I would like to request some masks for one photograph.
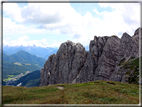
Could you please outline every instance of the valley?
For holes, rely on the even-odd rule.
[[[5,55],[7,54],[3,53],[3,85],[11,85],[16,86],[18,85],[17,81],[21,78],[36,70],[40,70],[43,66],[45,61],[45,59],[38,57],[34,55],[32,55],[29,53],[21,50],[16,53],[11,55]],[[38,75],[39,77],[35,79],[38,79],[40,76],[40,72]]]
[[[26,75],[21,74],[13,78],[16,80],[12,81],[13,80],[6,82],[6,85],[13,86],[18,86],[33,87],[38,86],[40,81],[40,71],[38,70],[30,72],[29,72],[25,74]]]

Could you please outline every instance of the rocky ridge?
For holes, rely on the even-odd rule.
[[[139,57],[139,36],[141,28],[137,29],[132,37],[128,34],[124,32],[120,40],[117,36],[113,36],[109,37],[108,36],[100,37],[94,36],[94,40],[90,41],[89,48],[89,52],[85,51],[85,48],[79,43],[74,43],[70,41],[68,41],[64,43],[62,43],[59,49],[56,54],[51,55],[45,63],[43,68],[41,70],[41,80],[39,86],[43,86],[55,84],[66,83],[74,83],[79,82],[77,83],[86,82],[100,80],[109,80],[116,81],[129,82],[130,78],[129,78],[131,73],[132,75],[135,71],[138,72],[139,70],[138,66],[137,69],[132,69],[130,74],[126,75],[130,69],[124,69],[124,63],[129,62],[129,63]]]

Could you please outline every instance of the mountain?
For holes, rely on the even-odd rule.
[[[12,54],[6,51],[3,51],[3,53],[7,55],[11,55]]]
[[[116,36],[112,36],[110,37],[106,36],[102,37],[96,37],[95,35],[94,40],[90,40],[89,51],[90,52],[86,51],[82,44],[78,43],[74,43],[70,41],[68,41],[64,43],[62,43],[59,49],[56,54],[51,55],[46,61],[44,65],[44,69],[43,67],[40,72],[41,74],[41,78],[39,86],[43,86],[55,84],[68,83],[77,83],[93,81],[100,80],[109,80],[123,82],[133,83],[137,83],[138,84],[139,79],[138,74],[139,70],[138,63],[139,56],[139,44],[138,39],[139,41],[138,35],[142,32],[142,28],[138,28],[132,37],[128,34],[124,32],[121,38],[121,39]],[[128,61],[130,66],[125,67],[125,65]],[[132,67],[137,67],[135,68],[130,68]]]
[[[28,75],[23,76],[20,78],[18,79],[20,80],[13,81],[15,82],[8,84],[11,85],[18,86],[16,85],[21,84],[20,86],[30,87],[34,87],[39,85],[40,79],[40,70],[35,70],[37,71],[34,71],[30,73],[26,74]]]
[[[47,48],[32,46],[4,46],[3,49],[3,53],[8,54],[6,55],[11,55],[16,53],[21,50],[25,51],[33,55],[35,55],[42,58],[47,59],[48,59],[48,55],[49,56],[52,54],[57,52],[58,48],[45,47]]]
[[[37,65],[38,67],[42,67],[45,61],[45,59],[38,57],[34,55],[32,55],[29,53],[21,50],[16,53],[9,56],[5,54],[3,54],[3,59],[4,61],[16,63],[16,62],[23,63],[27,63]]]
[[[31,55],[30,53],[20,50],[22,51],[18,51],[17,53],[10,55],[9,56],[3,53],[3,78],[4,80],[20,74],[21,73],[25,74],[27,71],[31,71],[38,70],[42,68],[45,61],[45,59],[38,57],[34,55]]]
[[[42,58],[47,59],[48,59],[49,56],[55,53],[55,55],[58,49],[51,49],[47,51],[45,56]]]

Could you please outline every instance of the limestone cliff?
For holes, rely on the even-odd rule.
[[[87,52],[86,52],[84,47],[79,43],[76,44],[70,41],[68,41],[66,42],[61,44],[61,45],[56,55],[55,54],[51,55],[45,63],[44,66],[45,67],[41,69],[41,77],[40,86],[44,86],[50,84],[51,86],[51,84],[68,83],[72,83],[74,79],[75,79],[80,72],[86,61],[87,56]]]
[[[131,80],[130,75],[135,73],[133,72],[138,71],[138,67],[137,66],[135,70],[134,69],[129,73],[127,72],[131,70],[128,68],[127,70],[123,68],[124,63],[129,62],[129,64],[132,63],[132,60],[137,60],[135,59],[139,57],[139,41],[138,43],[139,37],[139,30],[136,30],[133,36],[132,37],[126,33],[122,35],[121,39],[116,36],[112,36],[110,37],[106,36],[102,37],[94,37],[94,40],[90,41],[89,48],[89,52],[85,51],[85,48],[79,43],[74,43],[70,41],[64,42],[66,43],[62,43],[57,53],[50,56],[43,66],[45,67],[41,69],[41,80],[39,86],[43,86],[55,84],[65,83],[86,82],[98,80],[110,80],[117,81],[130,82],[127,80]]]

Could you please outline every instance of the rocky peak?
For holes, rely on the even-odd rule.
[[[142,28],[138,28],[134,33],[135,34],[131,37],[138,42],[139,42],[139,36],[141,36],[142,34]]]
[[[98,65],[95,71],[95,75],[94,78],[95,76],[94,80],[109,80],[110,78],[110,77],[114,71],[115,69],[116,62],[117,60],[119,47],[118,47],[120,43],[120,39],[117,37],[109,37],[107,40],[107,41],[103,49],[101,57],[100,57],[98,62],[97,65]]]
[[[124,32],[120,41],[119,52],[119,60],[123,59],[124,57],[127,58],[131,56],[134,57],[138,57],[138,50],[139,52],[138,42],[135,41],[129,34],[125,33]]]
[[[94,36],[94,40],[90,41],[89,50],[89,51],[94,58],[97,57],[97,58],[100,57],[102,53],[103,47],[105,46],[106,42],[109,37],[105,36],[104,37],[100,37]],[[99,59],[97,59],[97,60],[98,60]]]
[[[85,49],[82,44],[78,43],[74,43],[71,41],[69,41],[62,43],[57,53],[50,56],[43,66],[45,67],[41,69],[41,78],[40,85],[38,86],[43,86],[55,84],[66,83],[86,82],[98,80],[107,80],[122,81],[126,82],[127,81],[123,78],[127,77],[121,74],[125,74],[127,70],[122,69],[121,70],[122,66],[119,66],[122,61],[122,59],[125,59],[124,62],[127,61],[133,57],[137,58],[139,56],[138,53],[139,49],[138,46],[138,42],[133,38],[137,36],[135,35],[138,35],[138,29],[132,38],[128,33],[123,33],[123,34],[120,40],[117,36],[113,36],[109,37],[108,36],[100,37],[94,36],[94,40],[91,40],[89,46],[89,52],[85,51]],[[119,70],[121,75],[117,75],[119,72]]]
[[[126,75],[127,72],[131,70],[129,69],[124,69],[126,68],[126,64],[131,60],[133,59],[131,58],[135,58],[139,57],[139,47],[138,42],[134,39],[134,35],[132,38],[129,34],[126,33],[123,33],[122,37],[121,38],[120,43],[118,47],[119,47],[118,53],[118,57],[116,62],[115,69],[113,76],[112,75],[111,80],[126,82],[128,81],[128,77],[130,76]],[[136,36],[138,32],[137,31],[139,30],[136,30],[135,32]],[[132,72],[134,72],[133,70]]]
[[[131,38],[131,36],[125,32],[125,34],[124,32],[121,38],[123,40],[129,38]]]
[[[135,31],[133,36],[140,34],[140,32],[142,32],[142,28],[140,27]],[[141,33],[141,34],[142,34],[142,33]]]
[[[58,54],[51,55],[45,63],[44,68],[45,69],[41,69],[41,81],[39,86],[43,86],[55,84],[64,83],[72,83],[75,78],[76,78],[82,67],[83,67],[86,60],[87,55],[87,51],[85,51],[85,48],[79,43],[74,43],[70,41],[68,41],[66,42],[61,44],[61,45],[57,53]]]

